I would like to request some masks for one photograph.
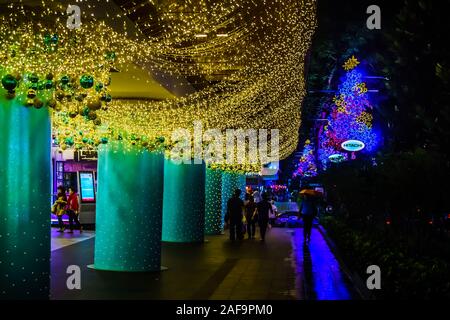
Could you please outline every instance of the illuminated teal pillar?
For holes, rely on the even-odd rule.
[[[99,150],[98,171],[98,186],[96,212],[96,228],[94,268],[103,270],[143,272],[160,270],[161,260],[161,233],[163,194],[163,174],[164,158],[162,154],[136,150],[126,150],[122,143],[111,143],[104,146]]]
[[[169,242],[204,242],[205,220],[205,164],[176,164],[170,160],[166,159],[164,167],[164,194],[163,217],[163,225],[162,240]]]
[[[222,186],[222,174],[220,170],[215,170],[207,168],[206,170],[205,185],[205,234],[210,235],[214,235],[221,234],[223,230],[222,202],[221,192]]]
[[[242,174],[234,172],[223,172],[222,175],[222,215],[225,216],[227,208],[227,204],[228,200],[232,197],[235,190],[238,189],[242,190],[241,197],[242,199],[246,191],[245,186],[246,188],[246,178],[245,174]]]
[[[13,100],[5,100],[3,91],[0,98],[0,299],[49,299],[50,251],[50,218],[51,196],[51,141],[49,111],[45,108],[38,110],[34,108],[27,108]]]

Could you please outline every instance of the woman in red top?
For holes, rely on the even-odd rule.
[[[69,187],[69,196],[67,200],[67,211],[69,218],[69,223],[70,229],[69,233],[73,233],[73,221],[79,228],[81,234],[82,231],[82,227],[80,223],[78,218],[79,216],[79,206],[78,197],[76,193],[73,188],[74,187]]]

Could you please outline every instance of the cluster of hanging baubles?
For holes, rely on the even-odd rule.
[[[101,120],[96,116],[96,111],[107,108],[107,105],[112,99],[106,88],[110,83],[95,82],[93,77],[85,74],[80,77],[79,81],[75,78],[71,78],[67,75],[63,75],[56,81],[51,73],[47,74],[42,80],[34,73],[28,74],[23,77],[17,73],[15,74],[7,74],[2,77],[2,87],[7,90],[6,97],[8,99],[18,98],[21,103],[28,107],[42,108],[44,105],[57,111],[61,111],[61,107],[60,103],[77,101],[84,106],[83,108],[75,107],[76,104],[69,108],[69,115],[72,119],[79,115],[85,116],[99,125]],[[90,88],[95,88],[95,93],[88,92]],[[17,96],[16,92],[20,92]]]
[[[97,110],[106,110],[108,104],[112,99],[108,89],[111,81],[109,76],[106,82],[96,81],[92,75],[84,74],[78,77],[67,75],[61,75],[56,77],[51,73],[40,76],[35,73],[28,73],[23,75],[17,72],[4,74],[0,65],[1,82],[3,87],[6,91],[6,99],[16,99],[22,104],[27,107],[32,107],[39,109],[45,106],[56,111],[66,111],[71,119],[78,116],[82,116],[89,120],[93,121],[95,125],[100,125],[101,121],[97,114]],[[57,34],[51,35],[47,34],[43,36],[45,45],[48,46],[48,50],[55,50],[58,39]],[[115,52],[106,52],[105,59],[111,61],[115,59]]]

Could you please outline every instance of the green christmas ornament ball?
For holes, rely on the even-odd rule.
[[[88,116],[90,111],[91,110],[87,107],[86,106],[83,110],[82,108],[80,114],[83,116]]]
[[[95,90],[98,92],[102,90],[104,86],[103,83],[99,82],[98,82],[95,87]]]
[[[82,88],[87,89],[91,88],[94,84],[94,80],[92,76],[88,75],[82,75],[80,79],[80,84]]]
[[[46,33],[43,38],[43,41],[45,45],[50,45],[51,43],[52,36],[48,33]]]
[[[68,84],[70,80],[69,76],[65,75],[63,76],[62,76],[60,80],[61,84],[66,85]]]
[[[28,76],[28,80],[32,83],[37,83],[39,81],[39,77],[35,74],[33,73],[29,75]]]
[[[9,73],[2,78],[2,84],[5,89],[9,91],[11,91],[15,89],[17,85],[17,81],[15,77]]]
[[[39,81],[37,84],[37,89],[39,90],[43,90],[45,87],[45,82],[43,81]]]
[[[44,84],[44,88],[47,89],[51,89],[53,86],[53,81],[49,80],[46,80]]]
[[[74,141],[72,137],[67,137],[64,142],[65,142],[66,145],[71,146],[74,144]]]

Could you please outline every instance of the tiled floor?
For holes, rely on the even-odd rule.
[[[78,230],[74,230],[74,233],[68,233],[68,229],[63,233],[57,232],[58,228],[51,228],[51,249],[52,251],[71,245],[75,244],[82,241],[87,240],[95,236],[95,232],[86,230],[80,234]]]
[[[108,272],[89,269],[86,266],[93,263],[94,239],[91,232],[79,238],[77,232],[69,239],[65,234],[52,240],[52,244],[61,248],[52,251],[52,259],[51,298],[56,299],[238,299],[349,299],[353,297],[353,290],[340,270],[338,264],[318,230],[314,230],[312,242],[309,246],[303,246],[302,229],[286,229],[274,228],[270,230],[265,245],[256,240],[243,240],[242,242],[230,243],[226,235],[207,237],[208,243],[187,245],[164,243],[162,250],[162,265],[169,267],[167,271],[152,273],[130,273]],[[72,264],[80,265],[82,272],[82,290],[67,290],[66,285],[66,267]],[[78,237],[79,242],[62,248],[61,243],[75,242]]]

